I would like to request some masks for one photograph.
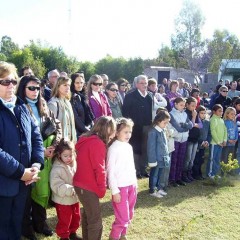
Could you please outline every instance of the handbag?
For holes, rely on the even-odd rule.
[[[47,139],[47,137],[51,135],[56,134],[57,130],[57,127],[55,122],[53,118],[47,117],[45,121],[42,123],[41,128],[41,133],[43,140]]]

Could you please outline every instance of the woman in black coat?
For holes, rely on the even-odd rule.
[[[93,124],[94,116],[88,104],[87,104],[85,96],[82,93],[85,83],[85,81],[81,73],[75,73],[71,75],[71,81],[72,79],[71,86],[71,90],[72,94],[71,101],[70,101],[72,105],[75,121],[75,126],[77,134],[77,138],[83,133],[89,131]]]

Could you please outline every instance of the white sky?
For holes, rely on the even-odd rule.
[[[170,40],[171,34],[174,34],[174,20],[178,14],[182,6],[182,0],[71,0],[1,0],[0,15],[0,38],[5,35],[10,36],[14,42],[22,46],[29,43],[29,40],[38,40],[44,41],[55,47],[62,46],[65,52],[69,55],[77,57],[78,60],[84,61],[88,60],[94,62],[104,57],[108,54],[114,57],[121,57],[128,58],[133,57],[152,58],[157,57],[161,44],[170,45]],[[234,0],[222,1],[216,0],[195,0],[201,8],[206,19],[205,25],[202,32],[205,37],[211,38],[215,29],[221,30],[226,29],[231,33],[240,38],[239,16],[240,0]]]

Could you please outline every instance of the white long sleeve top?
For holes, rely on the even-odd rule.
[[[124,187],[132,185],[137,185],[136,173],[134,161],[133,154],[132,146],[129,143],[116,140],[113,144],[109,147],[107,157],[107,170],[108,184],[111,190],[113,196],[114,195],[120,192],[119,187]]]

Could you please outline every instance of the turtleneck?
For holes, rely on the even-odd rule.
[[[8,100],[10,101],[7,101],[1,98],[0,99],[5,106],[14,114],[14,111],[13,110],[15,106],[17,98],[18,97],[14,96],[10,99]]]
[[[39,127],[40,125],[40,121],[41,119],[39,114],[38,109],[36,105],[36,104],[38,100],[39,99],[35,99],[33,100],[26,97],[27,102],[30,107],[32,111],[35,122]]]

